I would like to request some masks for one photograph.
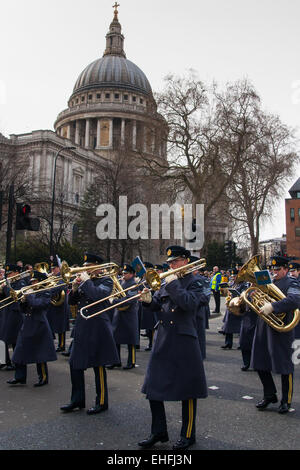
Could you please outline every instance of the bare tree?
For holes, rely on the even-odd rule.
[[[239,167],[227,192],[230,202],[230,210],[232,218],[237,222],[237,226],[240,232],[245,229],[250,241],[252,254],[256,254],[259,250],[260,227],[263,219],[270,215],[275,202],[282,196],[288,179],[295,173],[295,167],[299,162],[299,155],[295,150],[295,143],[293,131],[283,124],[278,117],[266,114],[261,112],[255,119],[257,126],[261,128],[261,138],[248,148],[247,153],[248,157],[243,165]]]

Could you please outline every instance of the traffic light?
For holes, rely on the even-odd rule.
[[[38,218],[34,218],[30,217],[31,209],[30,205],[22,203],[17,203],[16,206],[16,230],[21,230],[38,231],[40,227],[40,221]]]

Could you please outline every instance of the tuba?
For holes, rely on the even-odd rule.
[[[274,302],[282,300],[286,297],[279,288],[272,283],[258,286],[254,272],[262,271],[259,265],[260,255],[255,255],[243,265],[237,276],[236,281],[238,283],[245,281],[253,284],[249,288],[242,292],[240,298],[244,302],[272,328],[279,332],[289,332],[297,325],[300,319],[300,312],[298,308],[293,311],[293,319],[286,325],[283,320],[286,314],[275,315],[274,313],[267,315],[262,314],[260,310],[266,302]]]

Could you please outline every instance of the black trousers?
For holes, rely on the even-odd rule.
[[[128,343],[127,348],[128,346],[128,352],[127,365],[135,365],[136,363],[136,346],[134,345],[129,345]],[[119,362],[121,365],[121,346],[120,344],[116,344],[117,349],[118,353],[120,359]]]
[[[26,381],[27,377],[27,365],[25,364],[15,364],[15,379],[18,380],[22,380]],[[39,381],[40,380],[48,381],[48,370],[47,363],[45,362],[43,363],[37,363],[36,366]]]
[[[85,406],[85,389],[84,370],[80,369],[73,369],[70,365],[70,370],[72,386],[71,399],[71,403],[76,403],[81,404]],[[108,394],[107,381],[106,370],[104,366],[100,366],[96,367],[93,367],[95,378],[96,397],[95,404],[108,406]]]
[[[271,371],[261,371],[257,370],[258,374],[263,386],[264,396],[266,398],[271,396],[277,393],[276,387],[273,379]],[[293,374],[281,374],[282,397],[282,402],[286,403],[291,404],[293,391]]]
[[[213,294],[215,302],[215,312],[220,313],[220,290],[217,291],[213,290]]]
[[[58,333],[58,347],[62,349],[65,349],[65,341],[66,333],[64,332],[62,333]]]
[[[249,367],[250,367],[251,354],[251,350],[247,350],[243,349],[241,350],[242,354],[242,355],[244,366]]]
[[[197,399],[191,399],[182,401],[182,425],[180,435],[181,437],[190,438],[195,438],[195,428],[197,405]],[[150,407],[152,415],[151,434],[157,434],[167,432],[167,424],[164,403],[163,401],[159,401],[149,400]]]
[[[233,345],[233,334],[231,333],[225,333],[225,345],[228,346],[232,347]]]

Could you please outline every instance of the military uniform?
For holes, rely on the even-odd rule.
[[[12,385],[19,383],[26,383],[27,373],[27,364],[36,363],[38,378],[39,379],[35,386],[40,386],[48,384],[48,371],[47,362],[56,360],[57,358],[53,342],[51,329],[48,322],[46,313],[50,302],[51,296],[48,291],[27,294],[25,303],[21,302],[21,308],[23,312],[23,323],[18,335],[17,340],[12,359],[16,367],[15,378],[7,382]],[[41,281],[40,273],[35,273],[35,279]]]
[[[251,360],[251,366],[257,371],[264,388],[264,399],[256,405],[261,410],[265,409],[269,403],[277,403],[276,388],[271,373],[273,372],[281,375],[282,391],[282,398],[279,413],[286,413],[291,406],[293,387],[293,377],[294,365],[292,361],[292,344],[294,340],[294,330],[287,332],[278,332],[268,325],[261,317],[258,318],[254,336]],[[286,275],[278,280],[274,280],[274,284],[281,290],[286,297],[282,300],[276,302],[272,302],[271,307],[275,315],[285,313],[283,320],[285,324],[289,323],[292,317],[294,310],[300,306],[300,289],[296,280]],[[272,262],[274,266],[285,267],[288,260],[286,258],[274,257]]]
[[[61,407],[61,410],[66,412],[85,407],[85,393],[84,370],[88,368],[93,368],[95,376],[96,398],[95,405],[86,412],[91,415],[108,409],[108,392],[105,365],[110,363],[114,363],[118,361],[118,355],[115,343],[113,337],[110,319],[106,312],[87,321],[80,315],[79,310],[94,302],[110,295],[112,291],[113,285],[112,279],[107,277],[97,278],[89,279],[80,284],[76,291],[71,291],[69,295],[69,301],[71,305],[78,304],[78,312],[75,324],[73,341],[69,363],[72,386],[71,399],[70,403]],[[97,305],[89,309],[90,315],[104,309],[110,305],[108,301],[104,301],[101,305]],[[103,262],[102,258],[92,254],[86,254],[85,258],[88,262],[93,264]]]
[[[225,349],[232,349],[233,343],[233,334],[240,334],[241,325],[242,321],[242,315],[236,315],[230,312],[227,306],[223,320],[224,324],[222,330],[225,335],[225,345],[220,348]],[[234,281],[230,287],[238,291],[239,295],[248,287],[248,283],[244,282],[236,285]]]
[[[290,273],[292,271],[291,277],[292,277],[297,281],[299,286],[300,286],[300,274],[299,276],[300,270],[300,264],[296,262],[292,261],[293,262],[289,263],[289,269]],[[296,326],[294,330],[295,339],[300,339],[300,321]],[[295,272],[295,277],[294,275]]]
[[[19,302],[15,302],[0,310],[1,317],[0,328],[0,339],[5,343],[6,347],[6,365],[8,370],[13,369],[10,358],[9,351],[10,344],[14,350],[16,343],[19,331],[23,323],[23,317],[21,312]],[[27,285],[25,278],[11,283],[11,288],[15,290],[19,290]],[[4,299],[10,297],[10,287],[4,285],[2,292],[1,298]],[[7,265],[6,270],[7,274],[10,272],[16,272],[22,269],[14,265]],[[9,283],[9,278],[7,278],[7,279]]]
[[[198,282],[191,273],[181,278],[172,280],[166,278],[166,284],[160,290],[155,293],[151,302],[147,308],[157,311],[158,319],[153,346],[147,369],[142,391],[149,400],[152,418],[151,436],[138,444],[142,447],[150,447],[158,441],[164,442],[168,440],[166,419],[163,401],[182,401],[182,423],[180,438],[173,448],[178,450],[187,448],[195,442],[195,426],[197,398],[207,398],[207,385],[195,322],[196,311],[198,306],[201,289]],[[168,261],[178,260],[186,258],[191,254],[182,247],[172,246],[167,249]]]
[[[70,316],[70,307],[68,302],[67,289],[64,282],[60,281],[62,285],[51,291],[51,302],[48,309],[47,316],[51,329],[54,335],[58,333],[58,346],[56,350],[57,352],[61,352],[65,350],[65,343],[66,333],[70,328],[69,324]],[[57,306],[56,301],[60,299],[60,296],[63,296],[63,302]]]
[[[135,296],[138,292],[137,288],[134,288],[136,284],[135,277],[121,282],[122,289],[127,289],[133,286],[133,289],[129,289],[126,293],[126,297],[121,297],[120,299],[116,299],[113,303],[116,307],[113,318],[112,324],[114,339],[118,349],[119,359],[116,364],[108,365],[109,369],[116,365],[121,366],[121,352],[120,348],[121,344],[127,344],[128,352],[127,365],[122,368],[127,369],[134,368],[136,363],[136,345],[139,344],[139,330],[138,313],[139,307],[137,299],[130,300],[131,297]],[[134,270],[130,265],[125,264],[122,272],[134,274]],[[128,301],[125,305],[121,305],[120,308],[117,307],[118,303],[123,301],[128,298]]]

